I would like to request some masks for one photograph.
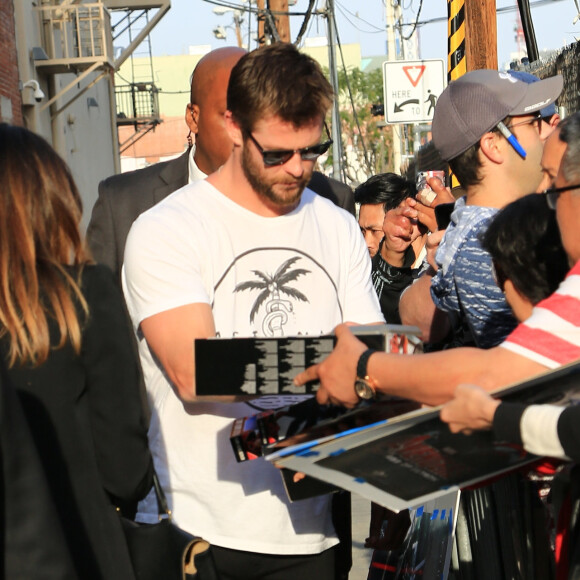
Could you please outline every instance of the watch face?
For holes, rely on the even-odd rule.
[[[362,379],[357,379],[355,382],[355,392],[359,398],[366,400],[373,399],[375,395],[374,391],[370,385],[366,381]]]

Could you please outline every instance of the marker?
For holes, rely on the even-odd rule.
[[[501,120],[497,125],[497,127],[502,134],[510,144],[517,153],[524,159],[526,158],[526,152],[513,134]]]

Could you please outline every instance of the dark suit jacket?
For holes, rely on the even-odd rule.
[[[0,526],[0,540],[2,546],[0,576],[7,579],[24,578],[42,578],[46,580],[79,580],[71,560],[70,553],[39,457],[18,397],[6,374],[5,366],[0,360],[0,449],[2,502]]]
[[[145,496],[152,485],[152,461],[148,446],[146,426],[138,401],[138,364],[132,352],[130,330],[123,315],[123,302],[117,284],[109,270],[102,266],[86,266],[83,271],[81,288],[89,308],[89,318],[83,326],[81,355],[76,355],[70,343],[59,349],[51,349],[48,359],[39,366],[15,366],[7,370],[7,377],[16,390],[30,430],[67,545],[79,578],[83,580],[130,580],[134,577],[118,514],[113,505],[138,500]],[[60,334],[55,321],[48,319],[52,345],[56,344]],[[0,341],[0,352],[5,362],[9,343],[5,335]],[[45,577],[39,573],[32,576],[17,576],[21,578]]]
[[[318,194],[330,200],[338,206],[346,210],[355,217],[355,203],[353,191],[349,186],[335,179],[326,176],[319,172],[315,171],[308,185],[309,188]]]
[[[145,168],[109,177],[99,184],[99,196],[93,208],[87,232],[87,242],[96,262],[109,266],[119,281],[123,261],[126,239],[133,222],[138,216],[175,191],[188,183],[189,161],[189,149],[184,154],[173,160],[156,164]],[[354,196],[350,187],[336,180],[329,178],[318,172],[314,172],[308,187],[320,195],[329,199],[355,216]]]
[[[99,183],[99,196],[93,208],[87,232],[87,242],[96,262],[109,266],[119,281],[126,239],[133,222],[138,216],[175,191],[188,183],[189,149],[178,158],[133,171],[112,176]]]

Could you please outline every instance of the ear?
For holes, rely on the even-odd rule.
[[[503,163],[505,153],[504,151],[505,145],[509,145],[506,139],[497,133],[493,132],[488,132],[483,135],[480,140],[480,150],[484,157],[493,163],[497,163],[498,164]]]
[[[186,107],[185,121],[188,127],[192,133],[197,134],[198,132],[198,124],[200,111],[198,105],[189,103]]]
[[[520,323],[525,320],[532,314],[533,306],[532,302],[518,290],[509,278],[505,280],[504,290],[504,294],[509,305],[514,315]]]
[[[235,146],[241,146],[243,142],[243,133],[241,128],[235,120],[231,111],[227,110],[224,115],[225,126],[228,133]]]

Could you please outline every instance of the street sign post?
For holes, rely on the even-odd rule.
[[[439,59],[429,59],[431,60],[407,61],[387,61],[383,63],[383,78],[385,110],[385,121],[390,124],[421,123],[431,121],[437,99],[446,86],[445,60]]]

